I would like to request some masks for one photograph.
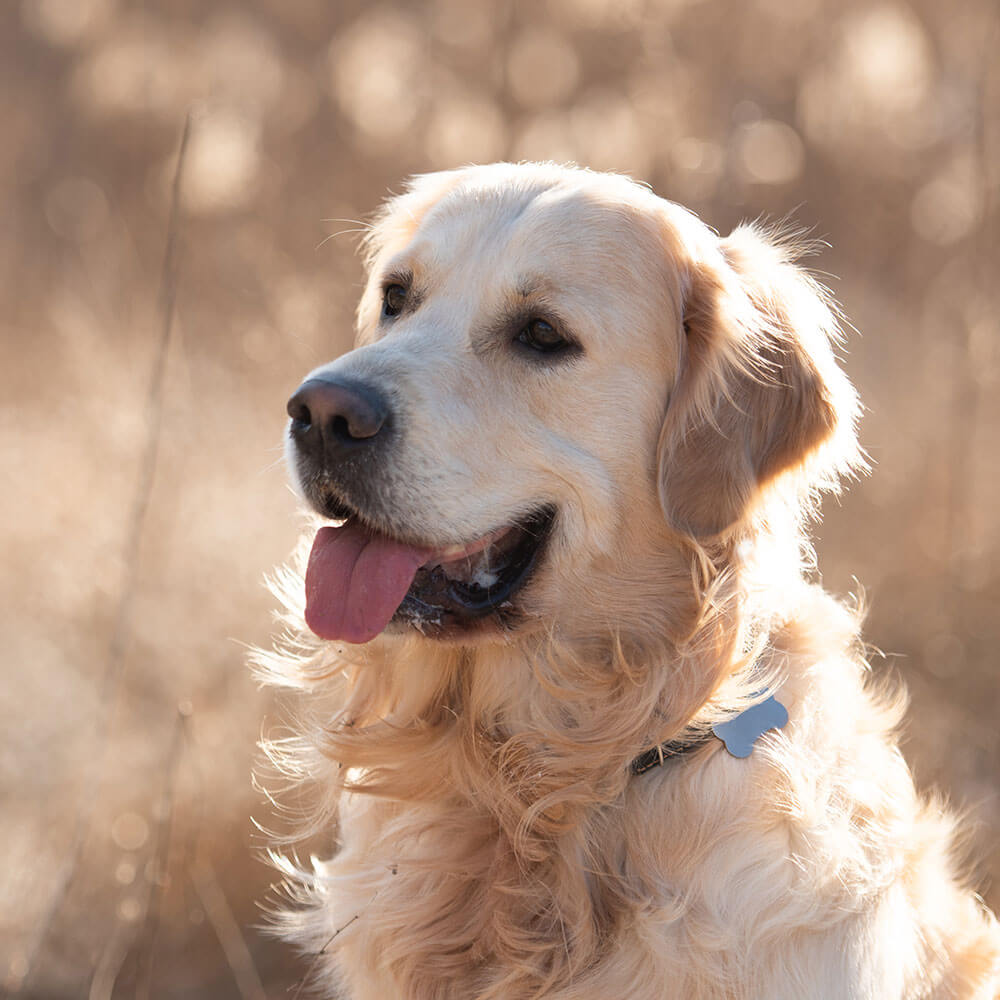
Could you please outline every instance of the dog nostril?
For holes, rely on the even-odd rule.
[[[299,426],[306,430],[312,423],[312,416],[308,407],[304,403],[293,396],[288,402],[286,409],[288,416]]]
[[[365,434],[355,433],[346,417],[337,414],[331,421],[329,425],[329,429],[332,436],[339,440],[347,442],[370,436]]]
[[[330,424],[330,429],[333,435],[344,441],[359,441],[375,437],[381,429],[385,420],[385,415],[366,406],[362,406],[349,413],[335,415]]]

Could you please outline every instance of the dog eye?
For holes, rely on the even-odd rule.
[[[565,348],[569,344],[551,324],[541,319],[534,319],[518,334],[517,341],[540,353],[551,353]]]
[[[394,317],[400,314],[405,304],[407,294],[407,290],[403,285],[397,284],[390,284],[384,289],[383,306],[383,314],[388,317]]]

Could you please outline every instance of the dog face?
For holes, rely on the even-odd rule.
[[[753,236],[726,248],[692,216],[625,178],[556,167],[497,165],[422,177],[386,208],[370,236],[369,280],[359,308],[358,349],[312,372],[289,402],[289,461],[302,493],[319,514],[345,523],[319,530],[307,574],[307,622],[322,637],[363,643],[381,632],[417,629],[435,639],[490,639],[622,604],[628,582],[645,589],[678,536],[722,538],[746,522],[763,487],[820,450],[838,426],[833,384],[842,380],[828,350],[829,314],[803,276]],[[746,276],[759,249],[771,254],[762,281]]]

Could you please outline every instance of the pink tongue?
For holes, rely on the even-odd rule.
[[[413,547],[393,540],[363,527],[353,520],[340,527],[323,527],[317,533],[310,555],[305,579],[306,599],[305,620],[310,629],[321,638],[356,643],[367,643],[384,629],[405,596],[419,567],[426,561],[432,550]]]

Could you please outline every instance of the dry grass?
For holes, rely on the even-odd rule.
[[[242,644],[267,641],[270,607],[260,576],[292,547],[296,519],[279,462],[284,400],[305,370],[347,347],[360,274],[352,231],[405,173],[500,157],[558,157],[632,172],[725,231],[742,218],[787,213],[833,245],[818,261],[861,334],[852,338],[848,368],[869,407],[861,435],[877,466],[821,526],[820,564],[831,589],[867,588],[873,612],[868,633],[914,692],[908,751],[922,782],[940,784],[980,822],[972,847],[989,901],[1000,906],[998,682],[1000,525],[999,291],[1000,83],[997,12],[987,0],[943,4],[679,0],[551,0],[543,4],[434,0],[395,7],[274,0],[231,6],[109,0],[23,0],[0,9],[0,53],[5,151],[0,158],[1,437],[9,476],[0,504],[5,529],[0,697],[5,719],[0,826],[0,983],[25,996],[285,997],[305,967],[253,929],[271,877],[249,815],[270,821],[271,811],[248,780],[261,718],[282,719],[244,670]],[[177,308],[168,325],[163,259],[174,215]],[[187,112],[193,116],[178,210],[170,211],[178,148]]]

